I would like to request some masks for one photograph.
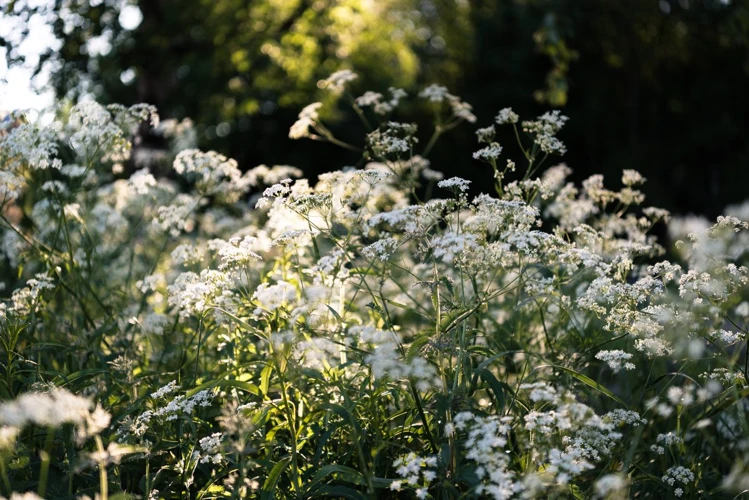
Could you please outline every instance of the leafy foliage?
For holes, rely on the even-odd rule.
[[[292,166],[261,166],[242,174],[236,163],[220,154],[192,149],[189,123],[160,122],[154,108],[79,104],[48,126],[17,116],[4,123],[0,140],[4,298],[0,311],[2,348],[0,461],[4,493],[29,490],[54,498],[139,495],[150,498],[399,498],[622,497],[656,493],[690,498],[732,496],[747,486],[746,362],[749,226],[746,206],[732,208],[715,222],[677,218],[669,226],[682,258],[678,263],[659,260],[664,251],[650,230],[669,219],[666,210],[642,207],[641,174],[625,169],[618,191],[608,188],[599,174],[575,186],[565,165],[543,166],[567,147],[557,138],[568,119],[555,111],[528,121],[507,107],[477,133],[482,148],[474,154],[493,174],[495,195],[468,196],[470,181],[433,170],[425,156],[451,128],[476,121],[471,106],[439,85],[431,85],[416,96],[435,114],[432,138],[421,149],[415,125],[391,120],[404,95],[349,99],[368,133],[361,147],[338,139],[324,123],[317,103],[304,108],[290,134],[361,151],[365,168],[328,172],[313,186]],[[174,149],[131,156],[133,135],[148,126]],[[339,71],[324,81],[331,100],[344,99],[356,74]],[[504,159],[495,134],[504,127],[515,136],[522,164]],[[165,162],[174,166],[173,181],[152,175]],[[417,190],[445,196],[416,199]]]

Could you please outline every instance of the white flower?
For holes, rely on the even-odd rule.
[[[437,181],[444,179],[444,175],[442,172],[428,168],[424,168],[421,173],[425,180],[432,181],[432,182]]]
[[[211,250],[216,251],[221,261],[218,269],[224,271],[241,269],[261,259],[260,255],[254,251],[256,245],[257,239],[250,236],[246,236],[243,238],[235,237],[226,241],[218,239],[210,240],[207,247]]]
[[[362,254],[369,259],[378,259],[381,261],[387,261],[398,246],[397,240],[388,237],[379,240],[363,248],[362,249]]]
[[[383,96],[379,93],[371,91],[367,91],[365,94],[355,99],[356,104],[361,107],[373,106],[379,104]]]
[[[358,78],[358,75],[349,70],[340,70],[330,75],[327,79],[323,80],[321,86],[329,90],[335,94],[339,94],[343,92],[347,83],[352,81]]]
[[[633,355],[620,350],[602,350],[597,353],[595,357],[607,363],[614,372],[619,372],[623,366],[627,370],[631,370],[635,369],[635,365],[626,361],[632,358]]]
[[[159,399],[164,397],[170,393],[176,391],[177,387],[176,381],[172,381],[167,384],[151,394],[151,398]]]
[[[294,286],[287,282],[283,281],[278,281],[274,286],[267,283],[261,283],[253,294],[253,298],[261,308],[267,311],[274,311],[280,307],[284,306],[295,300],[296,296],[296,290]],[[255,314],[259,314],[258,309]]]
[[[476,133],[477,137],[479,143],[488,143],[486,144],[492,143],[495,136],[496,131],[493,125],[483,128],[477,129],[475,133]]]
[[[464,192],[468,190],[470,185],[471,181],[457,177],[454,177],[438,182],[438,187],[451,190],[456,191]]]
[[[625,186],[629,187],[637,185],[643,184],[646,180],[640,173],[635,170],[631,169],[624,169],[622,177],[622,182]]]
[[[0,424],[21,428],[27,425],[32,424],[42,427],[57,427],[67,423],[74,424],[77,428],[77,434],[80,440],[90,435],[98,433],[109,425],[110,415],[99,407],[95,407],[89,399],[73,394],[62,388],[55,388],[47,393],[24,393],[14,400],[0,404]]]
[[[627,482],[626,478],[619,474],[608,474],[601,477],[595,482],[595,492],[598,498],[607,498],[612,494],[622,492],[627,488]]]
[[[319,117],[317,110],[322,106],[322,102],[315,102],[302,109],[298,116],[298,120],[291,126],[289,133],[289,138],[294,139],[304,138],[310,136],[309,128],[315,125]]]
[[[424,89],[419,93],[419,97],[426,99],[431,102],[437,103],[442,102],[446,99],[449,94],[447,88],[443,86],[432,84]]]
[[[248,178],[242,175],[235,160],[228,158],[214,151],[204,152],[194,149],[189,149],[179,153],[173,163],[174,170],[181,175],[196,179],[196,186],[201,195],[212,196],[218,195],[229,202],[236,202],[240,196],[248,191],[250,186]]]
[[[668,469],[662,479],[667,485],[673,486],[677,482],[688,484],[692,482],[695,478],[694,474],[691,470],[686,468],[682,466],[676,466]]]
[[[506,124],[514,124],[518,122],[519,116],[511,109],[513,108],[503,108],[499,113],[495,119],[497,123],[501,125]]]
[[[478,151],[474,152],[473,157],[474,159],[481,160],[489,162],[495,161],[500,155],[502,151],[502,147],[497,143],[491,143],[490,145]]]

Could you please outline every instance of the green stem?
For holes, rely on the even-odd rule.
[[[12,493],[12,489],[9,478],[7,472],[4,453],[0,458],[0,473],[2,476],[3,483],[7,492],[9,498]]]
[[[45,440],[45,447],[40,453],[41,458],[40,475],[39,484],[37,492],[40,497],[44,497],[46,491],[48,479],[49,469],[51,458],[51,451],[54,441],[55,430],[52,428],[48,428]]]
[[[198,331],[198,341],[196,354],[195,377],[194,376],[196,385],[199,375],[199,360],[200,350],[202,345],[203,335],[203,327],[202,329],[204,315],[201,315],[199,320]]]
[[[294,413],[291,409],[287,395],[285,378],[279,364],[274,360],[279,376],[281,384],[281,394],[287,421],[291,435],[292,457],[292,472],[293,478],[292,487],[292,491],[297,492],[301,489],[302,484],[301,479],[299,474],[298,459],[297,434],[295,422]],[[271,350],[271,355],[275,357],[275,353]],[[272,347],[272,342],[269,343]]]
[[[422,420],[427,438],[432,448],[434,454],[439,454],[439,448],[432,434],[424,411],[422,406],[420,397],[413,383],[414,382],[409,382],[417,407],[421,420]]]
[[[100,500],[107,500],[108,496],[108,479],[106,467],[106,463],[104,461],[100,461],[98,465],[99,470],[100,482]],[[97,435],[95,439],[97,445],[97,449],[102,457],[104,455],[106,451],[104,448],[101,438]]]
[[[431,151],[431,150],[436,143],[442,132],[442,128],[438,125],[435,130],[429,141],[425,147],[422,153],[422,157],[427,157]]]

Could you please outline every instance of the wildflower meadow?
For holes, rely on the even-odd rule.
[[[749,355],[749,204],[728,207],[718,219],[671,217],[666,210],[647,206],[640,186],[647,180],[633,168],[612,179],[595,175],[576,185],[562,159],[567,149],[557,135],[569,120],[557,110],[526,118],[507,108],[497,111],[495,123],[478,123],[470,105],[437,84],[414,95],[397,88],[355,96],[347,90],[357,74],[343,69],[323,81],[327,98],[302,109],[289,137],[326,142],[362,153],[357,167],[334,165],[314,182],[292,165],[259,166],[242,173],[237,163],[217,152],[196,150],[192,123],[160,119],[152,105],[127,107],[84,102],[58,112],[54,120],[34,121],[19,112],[2,121],[0,138],[0,496],[13,499],[286,499],[331,498],[506,499],[741,498],[749,489]],[[465,168],[493,171],[494,185],[479,186],[430,168],[429,154],[456,126],[475,129],[476,148],[464,154]],[[323,123],[321,109],[345,104],[369,132],[356,143],[344,142]],[[435,113],[429,141],[418,141],[416,124],[399,120],[403,102],[429,105]],[[166,149],[149,151],[142,140],[144,131],[163,140]],[[515,143],[497,144],[494,137],[499,129],[514,131]]]

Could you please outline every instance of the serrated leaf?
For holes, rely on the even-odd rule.
[[[411,360],[417,355],[418,355],[422,347],[428,343],[431,337],[427,335],[421,335],[416,338],[411,344],[408,349],[407,356],[407,360]]]

